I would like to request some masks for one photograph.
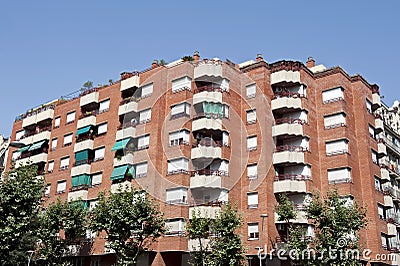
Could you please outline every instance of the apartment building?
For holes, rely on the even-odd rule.
[[[5,164],[8,156],[8,152],[9,148],[10,140],[9,138],[4,138],[1,134],[0,137],[0,175],[1,177],[5,168]]]
[[[240,64],[216,59],[201,59],[196,51],[191,62],[180,60],[161,66],[155,61],[150,68],[141,72],[123,72],[118,82],[104,87],[82,91],[40,106],[17,118],[13,126],[11,140],[25,144],[21,149],[12,148],[8,158],[8,168],[13,162],[17,166],[29,160],[38,165],[38,175],[45,174],[47,185],[44,197],[46,204],[59,198],[70,201],[83,199],[87,208],[95,206],[98,193],[106,189],[114,193],[120,184],[143,188],[159,201],[161,209],[165,214],[169,231],[141,260],[140,265],[187,265],[189,254],[198,245],[184,236],[186,222],[190,219],[193,210],[198,210],[203,216],[213,217],[228,200],[237,206],[245,221],[239,231],[246,247],[249,264],[256,265],[258,248],[266,245],[268,253],[286,243],[287,224],[278,221],[274,211],[279,193],[287,193],[300,215],[292,222],[305,226],[308,237],[313,237],[314,230],[304,215],[307,199],[314,190],[325,193],[336,184],[341,195],[351,202],[355,199],[367,205],[370,222],[367,230],[361,232],[361,241],[372,250],[370,265],[391,265],[396,263],[398,236],[396,219],[397,215],[396,172],[388,166],[398,162],[399,150],[390,150],[387,134],[398,136],[392,125],[387,125],[383,112],[393,115],[391,109],[382,104],[378,85],[369,84],[361,75],[350,76],[340,67],[328,68],[318,64],[310,57],[306,63],[285,60],[272,63],[267,63],[259,53],[255,59]],[[85,241],[95,241],[90,252],[77,246],[76,253],[80,265],[111,265],[114,257],[104,247],[105,239],[94,239],[90,233]],[[394,254],[393,261],[382,262],[372,259],[377,254]],[[268,265],[287,265],[275,257]]]

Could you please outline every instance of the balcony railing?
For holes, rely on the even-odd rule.
[[[217,86],[212,86],[212,85],[210,86],[205,86],[199,87],[195,89],[194,90],[193,92],[194,94],[206,91],[207,92],[222,92],[226,91],[226,90],[222,88]]]
[[[175,170],[169,171],[168,170],[167,175],[172,175],[183,174],[187,174],[189,173],[188,170],[182,169],[179,169]]]
[[[274,99],[286,97],[289,98],[306,98],[304,94],[299,93],[295,92],[291,92],[283,91],[279,93],[276,93],[273,98]]]
[[[90,184],[81,184],[83,185],[74,186],[69,189],[69,193],[70,192],[81,190],[87,190],[92,187],[91,186]]]
[[[203,139],[199,140],[201,141],[193,141],[196,143],[193,143],[192,148],[201,147],[219,147],[226,146],[225,144],[224,146],[221,140]]]
[[[210,176],[212,175],[217,176],[229,176],[229,175],[228,171],[220,170],[213,170],[207,169],[204,169],[200,170],[190,171],[190,176],[203,175]]]
[[[280,145],[282,146],[278,146],[275,148],[275,152],[281,152],[285,151],[296,152],[309,152],[309,148],[307,147],[298,146],[290,145]]]
[[[226,202],[228,201],[217,200],[211,201],[207,201],[201,200],[203,201],[193,201],[189,202],[189,206],[192,207],[203,206],[220,207],[228,203]]]
[[[307,124],[307,121],[302,119],[296,118],[291,118],[285,117],[283,118],[279,118],[275,120],[275,124],[277,125],[282,124],[299,124],[303,125]]]
[[[312,179],[310,175],[294,174],[279,174],[275,177],[275,181],[282,181],[286,180],[297,181],[305,181],[312,180]]]
[[[94,161],[90,159],[86,159],[84,160],[74,161],[76,162],[72,165],[74,166],[78,166],[86,164],[90,164]]]
[[[46,131],[51,131],[52,127],[50,126],[45,126],[47,127],[38,128],[34,131],[30,132],[26,132],[20,139],[26,138],[32,136],[33,136]]]
[[[196,119],[207,118],[216,119],[220,119],[224,118],[224,114],[210,113],[196,113],[193,117],[194,121]]]
[[[121,100],[119,104],[121,106],[126,104],[130,102],[139,102],[142,98],[143,97],[131,96],[133,97],[126,98]]]
[[[24,114],[22,114],[15,118],[16,121],[21,120],[26,118],[40,113],[46,111],[50,109],[54,110],[56,105],[57,104],[54,104],[50,105],[35,109],[35,110],[27,112]]]
[[[91,116],[95,116],[100,113],[99,112],[98,110],[93,110],[91,111],[87,111],[82,113],[79,117],[79,119],[85,118]]]

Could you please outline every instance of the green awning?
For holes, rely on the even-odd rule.
[[[75,154],[75,160],[76,162],[85,161],[88,159],[88,150],[85,150],[77,152]]]
[[[123,179],[128,170],[130,171],[128,173],[132,174],[132,168],[134,174],[134,167],[132,167],[129,165],[122,165],[124,166],[115,167],[112,174],[110,179],[113,181],[114,180]],[[133,174],[132,176],[134,176]]]
[[[42,146],[46,141],[47,140],[42,140],[44,141],[37,142],[33,144],[29,147],[28,151],[37,150],[35,149],[40,149]]]
[[[127,145],[130,140],[130,138],[126,138],[116,142],[112,148],[111,150],[114,151],[125,149]]]
[[[92,126],[90,125],[85,127],[84,127],[77,130],[76,134],[77,136],[80,135],[84,134],[89,132]]]
[[[31,145],[26,145],[28,146],[25,146],[19,149],[18,152],[22,153],[23,152],[28,151]]]
[[[91,185],[91,180],[90,175],[86,174],[81,174],[83,175],[80,175],[72,177],[72,187],[76,187],[84,185]]]

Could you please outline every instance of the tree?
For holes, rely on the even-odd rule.
[[[82,86],[81,91],[89,90],[89,89],[93,88],[93,82],[91,81],[86,81]]]
[[[315,236],[312,240],[305,238],[305,228],[301,227],[293,227],[289,232],[289,248],[296,250],[299,255],[305,250],[308,250],[311,255],[304,258],[300,257],[295,262],[300,265],[351,265],[362,265],[358,258],[352,254],[357,254],[360,248],[359,241],[359,231],[367,226],[366,212],[366,208],[360,205],[355,201],[351,204],[345,199],[339,195],[336,187],[334,190],[328,191],[327,195],[321,199],[319,193],[314,193],[306,210],[307,219],[311,219],[314,226]]]
[[[183,61],[194,61],[194,58],[191,56],[185,56],[181,58]]]
[[[64,265],[66,259],[70,254],[69,246],[75,244],[80,244],[80,241],[85,234],[86,211],[83,207],[82,201],[68,202],[62,202],[60,198],[58,198],[57,202],[52,202],[40,216],[40,221],[39,236],[41,240],[41,244],[39,247],[36,258],[40,263],[40,265]]]
[[[2,265],[26,265],[28,258],[28,251],[34,250],[36,242],[38,238],[37,233],[37,229],[39,225],[38,213],[40,209],[41,200],[44,187],[44,182],[42,177],[37,177],[37,165],[28,164],[26,165],[11,169],[5,176],[4,181],[0,182],[0,260]]]
[[[151,243],[157,240],[164,232],[165,221],[161,212],[156,204],[154,199],[150,199],[146,193],[136,190],[120,189],[119,193],[111,193],[108,198],[104,193],[100,193],[99,197],[99,201],[92,214],[91,219],[91,228],[99,233],[103,231],[107,234],[108,240],[108,247],[116,252],[118,265],[135,265],[138,256],[150,247]]]
[[[209,265],[216,266],[228,265],[233,266],[238,265],[242,265],[244,261],[244,250],[240,236],[235,232],[242,224],[241,217],[238,215],[237,210],[233,209],[231,205],[229,204],[223,206],[221,211],[214,219],[201,217],[199,212],[197,213],[194,212],[191,220],[187,227],[187,234],[189,238],[197,240],[199,244],[199,249],[191,254],[192,258],[191,264],[197,266]]]

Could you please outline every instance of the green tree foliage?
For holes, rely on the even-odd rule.
[[[240,237],[235,231],[241,226],[242,221],[236,210],[234,209],[229,204],[223,206],[221,211],[215,219],[207,218],[202,218],[199,213],[194,213],[190,222],[187,227],[187,234],[189,238],[198,241],[198,247],[200,248],[191,254],[191,264],[197,266],[209,265],[216,266],[229,265],[231,266],[242,265],[244,261],[244,249]]]
[[[125,189],[106,197],[104,193],[99,194],[99,201],[91,216],[91,228],[99,233],[105,231],[108,237],[108,247],[116,252],[118,265],[135,265],[137,257],[144,251],[150,248],[151,243],[157,240],[164,232],[165,221],[162,213],[160,212],[155,200],[151,199],[143,192],[135,190],[130,191]]]
[[[39,227],[39,222],[38,213],[39,213],[44,184],[43,178],[37,177],[37,166],[29,164],[12,170],[5,174],[4,182],[0,182],[0,257],[1,265],[25,265],[27,262],[28,251],[35,249],[35,243],[38,239],[37,230]]]
[[[183,61],[194,61],[194,58],[191,56],[185,56],[181,58]]]
[[[40,216],[40,222],[39,235],[41,242],[36,257],[40,264],[41,265],[65,265],[66,256],[72,255],[69,250],[69,245],[79,245],[85,234],[85,225],[86,212],[81,201],[69,202],[62,202],[60,198],[58,198],[57,202],[50,204],[46,210]]]
[[[89,89],[93,88],[93,82],[91,81],[86,81],[82,86],[81,91],[89,90]]]
[[[306,209],[307,218],[311,219],[315,232],[315,237],[311,239],[305,237],[305,228],[301,226],[292,226],[289,230],[289,243],[288,248],[296,251],[299,255],[306,250],[309,250],[304,257],[300,256],[294,262],[298,265],[313,265],[326,266],[330,265],[339,266],[350,265],[348,266],[362,265],[357,256],[353,255],[353,251],[357,250],[361,255],[359,240],[359,231],[367,226],[366,212],[366,208],[359,205],[355,200],[353,204],[348,203],[343,197],[339,196],[337,188],[328,192],[326,196],[321,198],[319,193],[314,193]],[[292,219],[292,214],[287,207],[277,205],[277,209],[282,208],[278,214],[282,220],[288,221],[288,217]],[[288,203],[284,199],[285,205]],[[311,256],[307,257],[310,252]]]

